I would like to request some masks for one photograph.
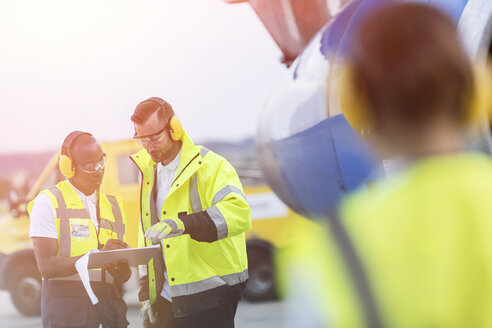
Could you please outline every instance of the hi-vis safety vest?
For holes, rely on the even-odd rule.
[[[348,197],[342,204],[339,221],[350,243],[340,242],[341,231],[330,223],[326,234],[319,227],[306,230],[284,255],[280,262],[286,266],[293,281],[286,288],[293,287],[293,300],[299,302],[297,319],[303,321],[302,314],[309,316],[308,320],[318,317],[318,327],[492,327],[492,230],[492,161],[489,155],[465,153],[423,159],[398,176],[375,184]],[[348,255],[349,243],[355,251],[357,258]],[[300,280],[303,286],[296,291],[296,285]],[[359,261],[359,271],[354,264],[354,259]]]
[[[63,256],[76,257],[98,248],[98,236],[100,244],[105,244],[108,239],[116,239],[125,240],[125,232],[126,218],[121,198],[110,195],[99,193],[99,209],[100,225],[98,233],[93,223],[88,212],[77,193],[66,179],[51,188],[39,192],[48,195],[55,211],[55,218],[58,237],[58,255]],[[28,204],[28,212],[31,213],[33,201]]]
[[[175,174],[169,193],[161,209],[156,209],[153,191],[156,187],[156,165],[144,148],[131,157],[142,173],[141,186],[141,224],[139,236],[139,247],[152,245],[151,240],[144,237],[143,233],[158,221],[183,215],[206,211],[217,227],[217,240],[211,243],[194,241],[188,234],[172,238],[164,239],[161,245],[164,253],[165,263],[175,315],[180,316],[193,312],[193,296],[199,294],[203,297],[200,302],[204,307],[212,297],[221,298],[218,293],[225,288],[246,282],[248,277],[246,248],[244,232],[251,228],[251,212],[239,179],[233,167],[222,157],[203,147],[194,145],[189,136],[185,133],[183,139],[180,162]],[[148,299],[153,303],[162,290],[164,265],[161,257],[150,261],[146,272],[140,273],[148,275],[149,295],[141,296],[141,300]],[[211,297],[203,296],[208,292]]]

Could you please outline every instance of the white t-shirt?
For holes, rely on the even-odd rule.
[[[57,239],[57,232],[55,220],[55,211],[48,195],[41,193],[35,198],[30,215],[30,238],[35,237],[44,237]],[[97,201],[97,196],[96,191],[92,194],[88,196],[83,193],[76,188],[69,182],[70,186],[74,189],[88,211],[91,219],[96,229],[98,229],[97,213],[97,209],[96,205]]]
[[[156,205],[157,213],[159,213],[159,217],[162,212],[162,208],[165,200],[167,197],[177,169],[179,165],[180,161],[181,149],[180,150],[174,159],[168,164],[164,166],[160,163],[157,164],[157,176],[156,180],[157,186]],[[170,290],[167,273],[167,269],[164,272],[164,285],[161,294],[161,296],[165,298],[169,301],[171,301]],[[163,255],[164,258],[164,252]]]

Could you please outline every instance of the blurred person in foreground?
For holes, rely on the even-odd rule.
[[[470,62],[459,40],[455,26],[451,19],[433,7],[414,3],[388,3],[367,14],[356,30],[347,60],[347,71],[341,83],[343,108],[358,115],[356,120],[363,135],[375,148],[381,157],[405,163],[390,179],[382,178],[372,186],[349,196],[340,206],[339,217],[332,217],[325,233],[317,231],[301,236],[286,255],[291,297],[297,306],[288,322],[300,322],[305,327],[492,327],[492,321],[492,216],[492,159],[484,154],[465,151],[464,135],[476,115],[478,95]]]
[[[245,232],[251,228],[251,212],[238,176],[231,164],[224,158],[202,146],[195,145],[181,125],[170,104],[161,98],[153,97],[138,103],[131,118],[135,131],[134,138],[142,143],[144,149],[131,156],[141,174],[141,220],[138,246],[161,245],[162,254],[147,265],[139,267],[141,287],[138,298],[143,302],[141,313],[145,327],[188,328],[201,327],[225,328],[233,327],[238,302],[248,277]]]
[[[129,326],[126,317],[127,307],[121,293],[121,285],[130,278],[131,272],[127,262],[116,261],[103,269],[88,270],[93,290],[99,301],[93,306],[75,268],[76,261],[93,249],[109,250],[129,247],[125,240],[126,218],[121,198],[98,192],[104,175],[105,155],[96,139],[88,132],[74,131],[67,136],[63,143],[59,160],[59,169],[66,179],[48,189],[41,191],[28,207],[30,215],[30,236],[32,240],[37,264],[43,278],[41,307],[43,328],[62,327],[118,328]]]

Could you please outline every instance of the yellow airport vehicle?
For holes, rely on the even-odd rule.
[[[10,210],[10,216],[0,222],[0,289],[9,290],[14,306],[25,316],[35,316],[40,314],[41,277],[37,267],[32,246],[32,242],[29,236],[29,217],[27,213],[27,203],[36,197],[39,191],[50,187],[63,179],[58,167],[58,153],[50,160],[32,186],[26,196],[22,199],[17,198]],[[137,141],[129,140],[116,142],[102,143],[101,145],[106,155],[106,168],[101,190],[106,193],[120,195],[124,201],[124,205],[128,218],[127,227],[128,231],[137,231],[137,227],[139,212],[139,205],[138,194],[139,186],[137,172],[133,169],[133,165],[128,156],[141,148]],[[136,233],[128,234],[130,246],[136,247],[137,243]]]
[[[298,220],[305,220],[290,210],[272,191],[262,179],[260,169],[248,164],[243,169],[244,163],[236,168],[243,183],[245,192],[252,209],[253,229],[247,233],[247,244],[250,278],[243,295],[246,300],[257,301],[276,298],[272,260],[273,250],[286,244],[288,239],[287,227]],[[29,237],[29,218],[26,211],[27,205],[41,190],[51,187],[63,178],[58,169],[56,153],[50,160],[23,199],[17,199],[10,211],[10,216],[0,222],[0,289],[9,290],[13,303],[21,314],[28,316],[40,315],[41,277],[37,268],[31,241]],[[133,247],[137,247],[137,226],[139,222],[139,184],[138,171],[128,156],[139,150],[141,146],[133,140],[101,143],[106,156],[106,168],[101,191],[110,194],[118,195],[122,197],[127,215],[127,233],[129,244]]]

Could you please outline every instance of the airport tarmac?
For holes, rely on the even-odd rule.
[[[278,327],[282,327],[282,319],[283,303],[279,302],[250,303],[245,301],[241,301],[238,307],[235,323],[236,328],[257,328]],[[24,317],[17,312],[11,301],[10,296],[7,291],[0,291],[0,328],[36,328],[41,327],[41,321],[40,317],[30,318]],[[135,296],[127,295],[125,298],[129,306],[127,318],[130,323],[130,327],[141,327],[139,316],[139,304]]]

